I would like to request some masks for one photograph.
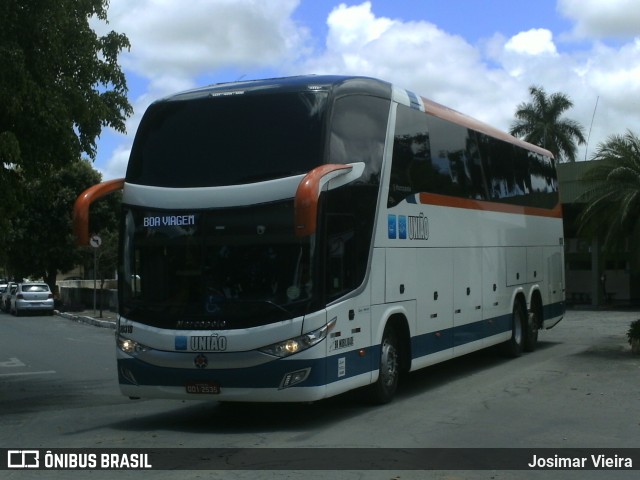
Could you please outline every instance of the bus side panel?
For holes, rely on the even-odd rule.
[[[414,370],[452,358],[453,352],[453,250],[448,248],[418,248],[416,252],[417,288],[417,318],[416,333],[412,340],[412,360],[411,369]]]
[[[331,384],[331,392],[347,391],[352,388],[369,384],[371,377],[371,372],[374,367],[375,356],[371,347],[371,319],[370,292],[369,288],[365,288],[361,294],[327,307],[327,320],[337,320],[326,341],[327,369],[327,384]]]
[[[454,348],[454,356],[462,355],[483,347],[484,334],[482,321],[482,248],[459,248],[454,250],[453,274],[454,278],[453,285],[453,292]]]
[[[543,247],[528,247],[526,254],[526,263],[527,267],[526,272],[526,281],[529,283],[533,283],[542,282],[544,279],[544,272],[543,251]]]
[[[388,248],[386,254],[386,278],[385,299],[387,303],[415,299],[418,292],[416,273],[416,249],[412,248]],[[415,324],[415,319],[408,319],[412,328]],[[414,327],[410,330],[414,331]]]
[[[547,329],[552,327],[560,321],[564,315],[565,303],[565,290],[564,271],[563,246],[557,246],[553,247],[544,247],[544,256],[546,259],[546,267],[545,278],[547,279],[546,286],[547,284],[546,292],[543,290],[543,296],[546,293],[546,299],[543,298],[543,327]]]
[[[485,247],[483,251],[483,264],[482,268],[483,282],[483,309],[484,327],[486,334],[485,345],[489,346],[509,339],[511,335],[511,289],[506,287],[506,260],[504,248],[496,247]]]

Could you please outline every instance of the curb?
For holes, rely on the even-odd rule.
[[[97,319],[89,316],[79,315],[71,313],[54,310],[54,313],[59,316],[81,323],[87,324],[103,328],[116,329],[116,324],[115,320]]]

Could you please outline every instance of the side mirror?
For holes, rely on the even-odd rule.
[[[294,221],[295,235],[299,237],[308,236],[316,232],[317,225],[318,201],[321,192],[331,180],[341,177],[339,182],[330,188],[336,188],[358,178],[362,175],[365,165],[361,162],[351,164],[327,164],[317,167],[309,172],[302,180],[298,186],[294,201]]]

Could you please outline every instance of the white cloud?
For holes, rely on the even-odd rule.
[[[387,30],[393,26],[395,22],[387,18],[376,18],[371,11],[371,2],[366,2],[358,6],[349,7],[345,4],[341,4],[331,12],[327,20],[329,28],[329,33],[327,41],[327,45],[329,49],[350,49],[359,48],[376,39],[383,35]]]
[[[312,70],[318,73],[341,73],[364,74],[385,79],[508,131],[518,104],[528,100],[529,85],[541,85],[548,93],[563,92],[574,101],[574,108],[565,115],[580,122],[588,133],[596,99],[599,104],[592,131],[590,149],[613,133],[619,133],[631,128],[640,133],[640,40],[615,49],[596,42],[591,49],[573,52],[558,51],[551,31],[543,28],[533,29],[505,38],[499,34],[479,45],[473,45],[462,38],[448,33],[428,21],[408,22],[376,17],[370,2],[354,7],[339,6],[329,15],[327,48],[324,53],[305,62],[301,70]]]
[[[553,42],[553,36],[552,32],[546,29],[531,29],[531,30],[517,34],[508,40],[504,47],[507,50],[518,54],[533,55],[531,56],[546,54],[557,55],[556,45]]]
[[[129,134],[110,158],[104,175],[110,178],[123,175],[128,150],[141,115],[151,101],[170,93],[195,86],[210,74],[229,68],[258,68],[266,66],[277,75],[312,73],[355,74],[372,76],[384,79],[468,114],[507,131],[518,103],[528,100],[528,86],[541,85],[548,92],[564,92],[574,101],[574,108],[566,114],[589,129],[596,99],[598,106],[590,142],[590,151],[610,134],[623,132],[628,128],[640,133],[640,39],[615,47],[598,40],[581,43],[580,50],[557,49],[552,30],[541,28],[528,30],[506,38],[499,33],[479,44],[474,44],[427,21],[407,21],[376,16],[372,1],[353,6],[339,4],[327,15],[325,48],[318,53],[307,49],[307,30],[292,20],[298,0],[218,0],[214,2],[195,0],[188,4],[167,0],[143,0],[133,3],[122,0],[111,0],[109,28],[127,33],[134,47],[122,65],[148,80],[145,92],[134,100],[136,115],[127,124]],[[586,13],[575,22],[586,32],[587,18],[600,2],[579,0]],[[579,9],[569,0],[560,0],[560,7],[577,13]],[[622,0],[610,2],[620,8],[624,6]]]
[[[305,30],[296,26],[291,17],[300,0],[271,0],[267,2],[260,0],[192,0],[185,2],[166,0],[111,0],[108,15],[111,29],[126,33],[132,45],[130,53],[122,55],[122,66],[150,79],[157,76],[189,77],[229,66],[269,66],[291,60],[304,51]]]
[[[576,22],[574,33],[580,37],[632,37],[640,35],[640,6],[637,0],[558,0],[558,10],[567,17]]]
[[[102,175],[103,180],[107,180],[124,177],[128,162],[131,149],[128,142],[118,146],[114,151],[113,151],[104,168],[98,168],[98,170]]]

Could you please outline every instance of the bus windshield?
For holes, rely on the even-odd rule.
[[[127,182],[152,186],[181,188],[226,186],[251,183],[306,173],[322,163],[323,126],[328,92],[306,90],[301,92],[288,92],[263,94],[252,92],[226,96],[204,96],[200,98],[159,102],[149,107],[140,125],[131,154],[127,172]]]
[[[120,310],[127,318],[162,328],[185,329],[229,329],[248,328],[290,319],[305,314],[314,293],[311,240],[294,236],[292,200],[267,205],[193,212],[153,211],[137,208],[127,208],[124,213],[124,241],[122,245],[121,300]]]

